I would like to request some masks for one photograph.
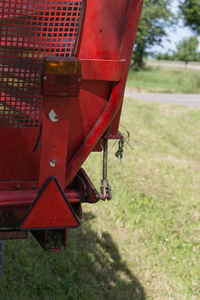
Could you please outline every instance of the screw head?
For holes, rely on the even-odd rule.
[[[47,80],[47,77],[45,76],[44,75],[43,80]]]
[[[78,82],[81,82],[82,79],[80,78],[78,78]]]
[[[53,160],[49,163],[51,167],[55,167],[56,163],[56,162],[57,161]]]

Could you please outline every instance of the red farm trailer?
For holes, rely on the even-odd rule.
[[[79,227],[79,220],[82,216],[81,204],[86,202],[94,203],[100,200],[111,200],[111,190],[107,178],[107,155],[108,139],[119,139],[118,129],[126,80],[143,0],[4,0],[0,0],[0,9],[0,119],[0,239],[25,239],[30,231],[45,250],[63,250],[66,246],[67,229]],[[81,166],[92,151],[103,151],[103,178],[100,192],[97,191]]]

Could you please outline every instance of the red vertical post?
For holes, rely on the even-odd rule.
[[[58,181],[63,191],[64,190],[65,184],[65,173],[66,167],[67,147],[68,142],[69,120],[69,114],[70,104],[71,98],[61,97],[51,97],[45,96],[44,99],[43,115],[43,119],[41,141],[41,149],[39,181],[39,191],[41,189],[48,179],[49,177],[54,176]]]
[[[65,180],[66,164],[68,145],[69,122],[70,112],[70,103],[74,98],[79,96],[80,87],[82,78],[81,69],[81,64],[79,60],[75,58],[62,59],[60,58],[45,58],[44,62],[42,80],[43,108],[43,120],[42,124],[41,147],[39,185],[39,191],[44,185],[50,176],[52,176],[56,178],[62,190],[64,191],[65,185]]]

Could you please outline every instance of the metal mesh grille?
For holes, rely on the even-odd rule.
[[[46,0],[0,0],[0,94],[0,127],[8,128],[39,127],[41,120],[41,114],[42,98],[39,94],[39,83],[41,66],[44,55],[47,55],[67,57],[73,55],[73,48],[76,41],[83,0],[70,1]]]

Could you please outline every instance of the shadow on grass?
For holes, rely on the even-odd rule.
[[[79,233],[81,240],[85,240],[85,248],[88,254],[87,273],[90,274],[90,282],[94,284],[96,295],[100,297],[95,299],[126,299],[145,300],[145,293],[143,288],[136,277],[132,273],[128,267],[125,261],[123,261],[121,257],[117,246],[112,239],[111,235],[107,232],[102,232],[101,237],[97,236],[97,233],[90,229],[90,222],[95,222],[95,217],[92,213],[88,213],[84,215],[84,225]]]
[[[109,233],[105,232],[101,233],[101,236],[91,229],[91,222],[95,222],[95,216],[90,213],[84,213],[84,220],[79,229],[70,231],[68,241],[69,247],[62,253],[44,252],[32,237],[27,241],[9,241],[5,243],[5,250],[4,273],[2,283],[0,287],[1,300],[8,299],[74,299],[81,300],[106,299],[125,300],[129,299],[136,300],[144,300],[146,299],[144,290],[136,277],[132,274],[125,261],[122,260],[117,247]]]

